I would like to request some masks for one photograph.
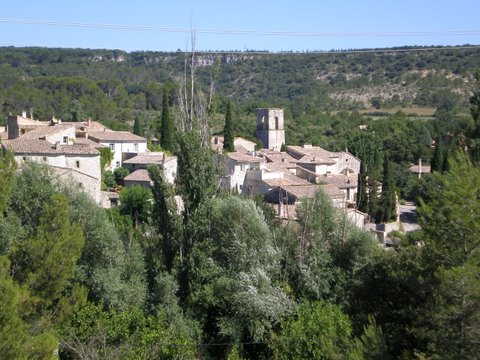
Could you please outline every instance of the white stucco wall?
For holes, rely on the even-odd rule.
[[[113,159],[110,165],[110,170],[113,171],[117,168],[122,166],[122,153],[142,153],[146,152],[147,148],[146,142],[133,143],[127,142],[99,142],[103,145],[111,148],[114,154]]]
[[[75,127],[73,126],[69,128],[51,135],[45,137],[45,141],[46,140],[52,144],[54,144],[57,142],[61,144],[71,144],[72,142],[75,138]],[[67,138],[67,142],[63,141],[65,136]]]

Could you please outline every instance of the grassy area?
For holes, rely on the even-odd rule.
[[[399,111],[401,111],[407,114],[411,114],[419,116],[425,116],[429,117],[433,116],[436,110],[435,108],[425,107],[394,107],[396,108],[382,109],[367,109],[358,111],[362,114],[369,114],[374,115],[372,114],[378,113],[380,117],[382,113],[393,114]]]

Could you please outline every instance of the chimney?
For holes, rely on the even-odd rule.
[[[25,118],[26,118],[27,114],[26,110],[22,110],[22,117]]]
[[[90,129],[91,125],[91,120],[89,117],[87,120],[87,127],[89,127]]]
[[[59,148],[60,142],[58,141],[56,141],[54,147],[56,150]]]

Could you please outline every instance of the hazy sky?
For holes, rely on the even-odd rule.
[[[349,0],[308,0],[255,0],[220,1],[154,0],[102,0],[60,1],[56,0],[28,1],[4,1],[0,15],[0,46],[39,46],[120,49],[129,51],[144,50],[174,51],[178,49],[185,50],[190,42],[190,27],[196,28],[196,49],[201,50],[244,50],[295,51],[387,47],[409,45],[458,45],[469,44],[480,45],[480,0]]]

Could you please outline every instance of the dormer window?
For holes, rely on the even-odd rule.
[[[68,136],[63,136],[63,144],[67,144],[68,142]]]

